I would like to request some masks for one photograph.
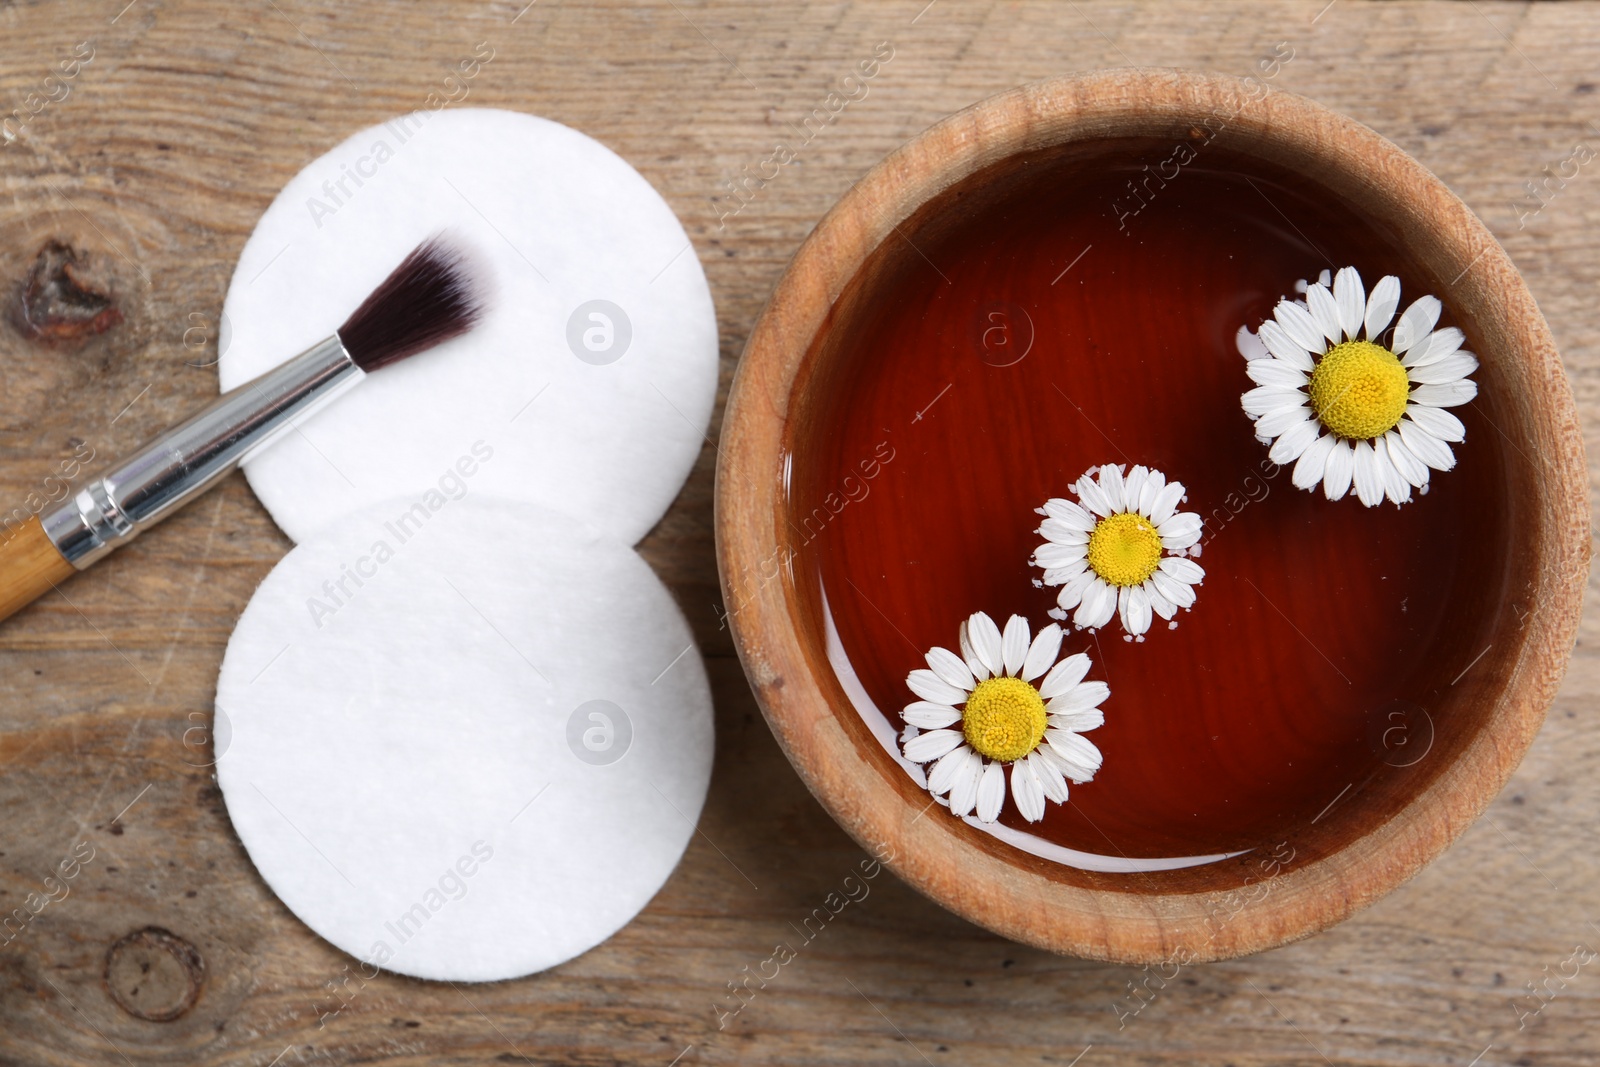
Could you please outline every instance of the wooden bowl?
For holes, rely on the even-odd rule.
[[[1547,326],[1511,261],[1483,224],[1432,174],[1372,130],[1300,97],[1268,89],[1258,81],[1156,70],[1122,70],[1056,79],[999,95],[944,120],[884,160],[846,194],[803,243],[751,334],[728,401],[717,476],[717,538],[724,597],[745,668],[779,743],[809,787],[844,828],[914,886],[947,908],[1008,938],[1081,957],[1139,963],[1227,958],[1284,944],[1335,923],[1399,885],[1442,851],[1492,800],[1521,760],[1553,699],[1574,640],[1588,567],[1590,537],[1586,466],[1573,400]],[[1010,847],[937,809],[865,728],[831,667],[794,571],[800,548],[786,510],[791,450],[813,432],[828,403],[828,332],[870,296],[881,250],[903,241],[951,202],[1053,150],[1107,138],[1154,137],[1181,143],[1221,120],[1230,151],[1301,175],[1365,205],[1368,216],[1414,251],[1482,360],[1477,403],[1505,441],[1489,446],[1508,468],[1535,456],[1502,482],[1513,537],[1504,594],[1494,604],[1492,643],[1466,683],[1443,690],[1431,714],[1442,725],[1426,760],[1354,795],[1299,830],[1274,860],[1262,855],[1134,876],[1076,869]]]

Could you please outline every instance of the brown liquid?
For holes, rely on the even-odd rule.
[[[904,681],[931,645],[955,648],[958,623],[976,609],[1044,626],[1057,590],[1034,588],[1037,507],[1099,463],[1150,464],[1188,486],[1186,509],[1206,515],[1203,586],[1174,631],[1157,617],[1145,643],[1127,643],[1117,620],[1097,634],[1070,633],[1062,654],[1086,649],[1111,689],[1104,726],[1090,735],[1106,756],[1102,771],[1030,827],[1007,798],[1002,822],[1072,849],[1132,857],[1190,856],[1269,844],[1311,824],[1343,793],[1402,770],[1384,726],[1396,706],[1439,707],[1440,695],[1486,644],[1508,575],[1501,447],[1474,405],[1456,411],[1469,430],[1454,472],[1433,472],[1429,492],[1400,509],[1299,491],[1269,462],[1238,399],[1251,386],[1233,337],[1240,324],[1256,327],[1297,280],[1354,263],[1370,288],[1383,273],[1401,277],[1403,306],[1427,291],[1450,303],[1442,283],[1356,210],[1318,187],[1211,147],[1167,183],[1151,177],[1140,200],[1127,187],[1173,151],[1170,142],[1106,142],[960,187],[893,236],[838,307],[809,415],[813,429],[793,445],[789,534],[800,547],[793,582],[820,614],[823,593],[843,648],[877,712],[901,729],[899,710],[913,698]],[[1444,736],[1465,727],[1447,718],[1432,728]]]

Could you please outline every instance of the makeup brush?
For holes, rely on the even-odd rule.
[[[156,438],[52,511],[31,518],[0,544],[0,620],[8,616],[201,495],[239,465],[373,372],[469,331],[484,313],[484,279],[465,250],[437,234],[416,247],[349,317],[336,333],[272,370],[224,394],[202,411]]]

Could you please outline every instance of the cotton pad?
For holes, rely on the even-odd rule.
[[[216,711],[217,775],[234,827],[268,886],[316,933],[368,965],[431,980],[489,981],[528,974],[567,960],[606,939],[642,909],[671,873],[692,835],[708,788],[713,751],[711,701],[703,666],[684,618],[653,572],[631,549],[547,508],[480,496],[479,481],[501,457],[481,443],[422,495],[372,505],[337,520],[291,551],[259,586],[230,639],[219,678]]]
[[[227,391],[329,336],[418,241],[445,229],[479,252],[497,291],[488,315],[472,332],[375,375],[244,467],[250,484],[280,527],[296,542],[357,506],[422,490],[466,445],[481,438],[495,446],[497,462],[482,473],[482,491],[557,507],[632,545],[652,527],[675,497],[704,442],[718,375],[717,321],[697,254],[670,208],[641,175],[599,142],[557,123],[508,110],[419,111],[357,133],[296,175],[268,208],[242,252],[226,300],[218,377]]]

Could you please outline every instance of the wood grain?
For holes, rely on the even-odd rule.
[[[864,857],[799,783],[760,717],[720,621],[709,506],[715,449],[707,444],[691,482],[644,548],[694,622],[715,682],[720,750],[701,834],[656,902],[611,942],[551,973],[490,987],[454,988],[386,977],[336,996],[347,960],[311,935],[265,889],[232,834],[210,775],[204,731],[223,644],[254,586],[288,547],[239,479],[0,627],[0,903],[8,913],[88,844],[94,856],[0,953],[0,1064],[543,1063],[1072,1064],[1118,1064],[1359,1065],[1600,1064],[1600,968],[1585,965],[1520,1026],[1512,997],[1562,971],[1578,942],[1598,948],[1600,743],[1589,722],[1600,687],[1592,596],[1574,663],[1547,723],[1507,791],[1452,849],[1400,890],[1330,932],[1261,956],[1189,969],[1163,984],[1137,969],[1066,959],[1006,942],[952,916],[884,873],[719,1030],[731,993]],[[470,103],[526,109],[586,130],[640,168],[683,217],[718,299],[725,379],[784,264],[826,209],[881,157],[941,116],[1027,80],[1098,67],[1148,63],[1246,74],[1282,40],[1297,51],[1276,81],[1373,126],[1438,174],[1502,240],[1548,319],[1578,398],[1590,455],[1600,454],[1600,348],[1591,329],[1600,191],[1592,164],[1529,199],[1525,186],[1599,138],[1600,5],[1475,3],[1004,2],[771,5],[753,2],[383,4],[368,0],[30,2],[0,3],[0,92],[8,115],[83,41],[94,56],[0,155],[0,280],[8,295],[52,236],[89,252],[117,294],[124,322],[71,348],[45,348],[0,325],[0,501],[21,502],[70,456],[93,454],[78,481],[215,392],[216,321],[231,268],[255,220],[292,173],[353,131],[418,105],[481,40],[497,57],[470,86]],[[152,925],[185,940],[205,958],[204,987],[194,1008],[170,1023],[136,1018],[106,994],[106,955],[116,941]],[[760,168],[788,123],[800,123],[885,39],[896,57],[740,210],[723,182]]]
[[[0,619],[5,619],[70,578],[76,571],[45,534],[39,518],[33,515],[19,527],[6,533],[0,541]]]

